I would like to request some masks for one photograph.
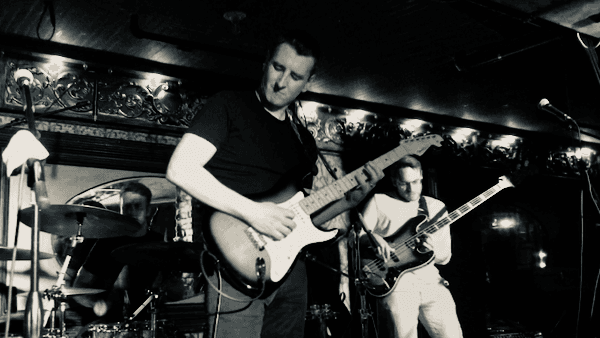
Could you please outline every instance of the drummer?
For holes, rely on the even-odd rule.
[[[80,270],[72,286],[76,287],[104,289],[108,291],[100,294],[79,296],[74,297],[75,301],[84,306],[93,309],[95,315],[109,321],[120,321],[129,316],[147,299],[146,290],[152,288],[152,283],[156,278],[158,271],[134,266],[127,266],[113,257],[110,252],[120,247],[129,244],[157,242],[163,242],[164,235],[151,230],[151,191],[144,185],[138,182],[130,182],[120,190],[120,205],[122,214],[135,218],[140,226],[132,237],[124,236],[98,239]]]

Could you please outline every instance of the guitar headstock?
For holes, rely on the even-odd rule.
[[[430,134],[432,135],[427,135],[413,138],[404,140],[399,143],[406,149],[409,154],[417,155],[421,155],[427,151],[430,146],[441,147],[443,139],[440,135],[434,134]]]
[[[502,188],[503,189],[511,187],[515,187],[514,186],[510,179],[506,176],[501,176],[499,179],[499,181],[498,186]]]

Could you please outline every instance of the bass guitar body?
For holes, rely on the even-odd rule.
[[[411,219],[393,235],[384,239],[393,247],[398,248],[391,253],[391,257],[386,262],[375,255],[376,250],[371,247],[360,250],[362,254],[361,261],[362,271],[367,280],[366,287],[367,291],[374,296],[381,297],[388,295],[395,287],[397,281],[406,273],[420,268],[432,262],[434,258],[434,252],[429,252],[423,253],[418,250],[419,246],[415,241],[415,236],[428,219],[425,215],[420,215]]]

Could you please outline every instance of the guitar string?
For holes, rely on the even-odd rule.
[[[503,189],[497,184],[483,193],[474,198],[470,201],[448,215],[441,220],[429,226],[410,237],[404,242],[392,247],[393,253],[397,256],[404,253],[408,250],[414,250],[407,245],[413,245],[415,240],[417,239],[425,233],[432,233],[447,225],[449,223],[453,222],[464,215],[468,212],[487,200]],[[382,268],[385,263],[382,259],[376,259],[365,266],[371,268],[375,267]],[[483,195],[484,199],[480,200]],[[466,209],[467,212],[462,212]],[[477,202],[474,205],[473,202]]]

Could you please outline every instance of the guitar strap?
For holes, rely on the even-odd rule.
[[[424,215],[428,217],[429,219],[429,213],[426,201],[424,196],[421,196],[419,200],[418,215]]]
[[[301,123],[296,115],[288,109],[287,111],[290,118],[290,122],[294,131],[296,134],[300,142],[303,146],[304,150],[309,158],[311,158],[310,154],[308,154],[308,151],[303,142],[297,126],[296,122]],[[316,148],[315,146],[317,154],[332,177],[336,180],[338,179],[337,176],[325,158],[317,146]],[[315,163],[313,170],[313,175],[316,175],[318,173],[318,169]]]

